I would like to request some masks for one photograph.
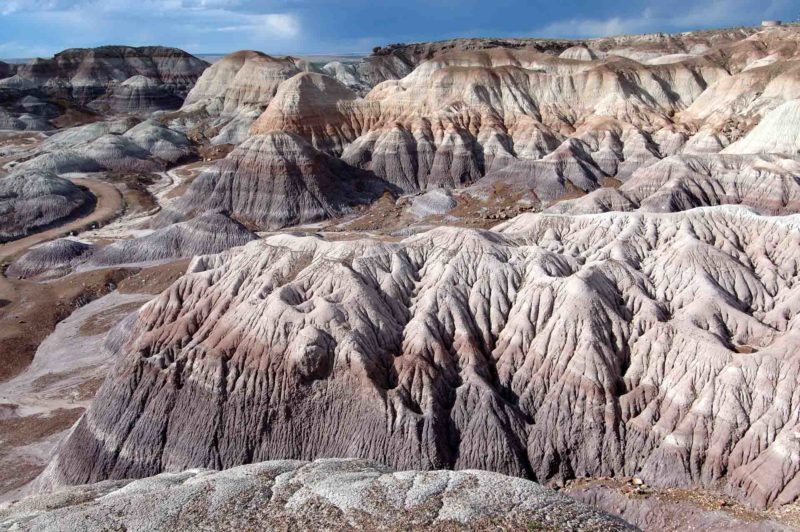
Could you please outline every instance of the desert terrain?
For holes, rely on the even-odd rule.
[[[68,49],[49,58],[0,68],[0,530],[309,528],[370,529],[797,530],[800,517],[800,26],[787,24],[585,39],[462,39],[383,46],[362,57],[282,56],[246,49],[207,61],[175,48],[116,46]]]

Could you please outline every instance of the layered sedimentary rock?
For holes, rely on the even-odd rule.
[[[73,183],[49,172],[33,171],[23,174],[16,174],[0,179],[0,243],[23,236],[30,231],[47,225],[69,216],[90,201],[91,195]]]
[[[570,59],[589,60],[615,55],[644,61],[665,56],[698,56],[714,48],[729,48],[758,32],[755,28],[737,28],[672,34],[661,33],[638,35],[627,35],[584,40],[521,38],[464,38],[439,41],[404,44],[400,43],[376,48],[358,67],[363,79],[373,86],[383,81],[402,78],[423,62],[453,52],[469,52],[500,48],[512,50],[529,50]]]
[[[302,60],[291,57],[276,58],[256,51],[239,51],[223,57],[205,71],[187,97],[179,115],[175,122],[189,128],[204,125],[212,131],[212,142],[217,144],[228,143],[237,144],[245,140],[250,125],[264,110],[275,94],[281,82],[307,69],[308,65]]]
[[[243,245],[258,237],[223,214],[207,214],[185,222],[170,225],[145,236],[113,243],[99,250],[88,259],[92,266],[158,261],[220,252],[233,247]]]
[[[10,175],[0,180],[0,239],[7,240],[23,236],[30,230],[48,225],[68,216],[87,203],[92,196],[60,175],[74,173],[111,171],[128,172],[158,172],[191,154],[191,144],[183,134],[150,121],[138,123],[130,118],[94,123],[62,131],[51,136],[33,151],[31,157],[9,164]]]
[[[275,229],[291,225],[317,221],[347,212],[355,206],[373,201],[389,188],[386,184],[348,166],[337,159],[317,150],[298,136],[281,132],[252,136],[233,151],[229,156],[201,174],[181,199],[176,208],[186,215],[221,210],[248,226],[266,229]]]
[[[281,84],[276,94],[264,112],[253,125],[251,129],[251,134],[262,134],[277,131],[290,132],[303,137],[316,148],[332,155],[341,155],[346,144],[355,139],[365,124],[358,121],[364,116],[365,103],[358,99],[355,93],[331,77],[322,74],[306,72],[298,74]]]
[[[295,529],[360,530],[454,529],[511,529],[554,528],[587,531],[619,531],[636,529],[623,521],[531,482],[484,471],[408,471],[394,472],[378,463],[361,460],[319,460],[314,462],[276,461],[243,466],[220,472],[193,470],[135,481],[110,482],[74,488],[21,501],[0,512],[0,527],[43,530],[55,527],[90,531],[115,529],[138,530],[212,529],[217,530],[252,529],[272,530]]]
[[[0,61],[0,79],[12,76],[16,70],[16,66],[2,61]]]
[[[440,228],[394,244],[370,239],[332,242],[313,237],[274,236],[222,254],[195,258],[188,274],[141,310],[120,347],[120,361],[60,451],[47,476],[51,481],[73,483],[145,476],[192,467],[221,468],[275,458],[311,459],[322,456],[358,456],[378,460],[398,469],[480,468],[547,482],[586,476],[638,474],[651,485],[717,488],[759,507],[795,501],[800,493],[800,406],[797,347],[800,336],[798,298],[800,227],[797,217],[765,218],[737,206],[673,214],[613,213],[592,216],[522,215],[493,232]]]
[[[177,109],[184,103],[181,95],[176,93],[172,87],[162,84],[157,80],[140,75],[136,75],[109,89],[108,93],[90,103],[90,108],[105,113],[121,113],[148,114],[156,111]]]
[[[315,150],[331,157],[322,167],[337,165],[341,174],[351,175],[358,169],[400,192],[412,193],[429,189],[470,187],[472,196],[489,200],[500,190],[513,190],[516,198],[545,208],[562,199],[598,190],[576,208],[564,205],[564,213],[640,208],[647,203],[642,191],[659,189],[647,208],[665,210],[723,203],[745,203],[765,212],[794,212],[792,182],[785,177],[789,162],[767,172],[772,182],[786,181],[780,192],[756,191],[754,182],[739,179],[751,192],[729,189],[696,195],[696,189],[707,185],[682,182],[673,192],[660,190],[661,184],[637,182],[618,192],[607,189],[628,182],[637,172],[672,156],[742,152],[757,153],[781,152],[792,158],[793,120],[780,122],[780,115],[792,116],[793,101],[799,101],[798,34],[794,27],[763,30],[743,29],[671,35],[647,35],[583,41],[492,40],[470,39],[388,47],[378,50],[363,63],[330,64],[318,72],[302,61],[246,51],[228,55],[206,71],[171,124],[174,128],[221,143],[244,141],[248,130],[256,137],[278,133],[301,138]],[[276,193],[262,188],[257,201],[230,211],[256,228],[269,229],[340,214],[344,210],[327,206],[325,201],[301,199],[297,192],[282,193],[280,181]],[[273,169],[273,160],[291,159],[298,149],[293,142],[270,149],[238,150],[208,175],[226,173],[223,167],[239,169],[246,150],[249,180],[270,183],[285,170]],[[359,70],[371,61],[386,65],[400,61],[406,70],[379,83]],[[205,207],[232,209],[229,199],[209,203],[207,182],[201,196],[192,192],[182,211],[196,213]],[[763,167],[723,158],[701,164],[707,167],[746,166],[748,179]],[[312,170],[301,179],[329,180],[329,172]],[[317,205],[311,215],[299,215],[309,202]],[[682,163],[671,161],[652,172]]]
[[[13,90],[8,90],[0,87],[0,130],[21,130],[38,131],[52,129],[50,121],[61,113],[61,108],[43,98]],[[0,74],[0,82],[3,78]]]
[[[8,68],[0,67],[0,129],[45,130],[64,126],[57,119],[68,115],[70,111],[78,111],[78,115],[88,115],[94,112],[148,114],[154,111],[179,108],[190,89],[209,64],[181,50],[163,47],[148,47],[107,46],[98,48],[65,50],[48,59],[35,59],[28,63]],[[24,100],[31,97],[40,98],[56,109],[55,113],[45,114],[25,108]],[[8,114],[12,117],[3,119],[2,114]]]
[[[33,158],[14,165],[12,173],[16,175],[24,175],[34,172],[46,172],[59,174],[74,172],[96,172],[105,170],[150,172],[161,171],[170,163],[174,163],[191,154],[191,144],[184,134],[151,121],[138,122],[131,119],[118,119],[94,123],[64,130],[47,139],[37,150]]]
[[[140,123],[124,132],[123,136],[127,138],[134,144],[148,153],[152,157],[168,163],[175,163],[191,154],[191,144],[185,135],[176,131],[149,120]]]
[[[170,89],[183,99],[208,64],[201,60],[179,49],[155,46],[147,47],[105,46],[96,48],[79,48],[65,50],[48,59],[36,59],[29,63],[18,66],[14,75],[0,81],[0,87],[23,89],[39,89],[49,93],[64,95],[86,105],[107,93],[110,89],[134,76],[142,76]]]
[[[35,131],[44,131],[52,128],[51,124],[44,118],[29,114],[29,113],[16,114],[4,109],[0,108],[0,130]]]
[[[36,246],[25,253],[9,265],[5,272],[7,276],[25,278],[51,273],[56,274],[66,271],[74,264],[82,258],[91,253],[92,246],[82,242],[65,238],[61,238]]]
[[[780,215],[800,212],[800,159],[776,155],[747,155],[708,154],[704,155],[680,155],[670,157],[636,171],[630,179],[617,189],[603,188],[578,199],[560,202],[549,208],[550,212],[577,214],[616,211],[640,210],[655,212],[672,212],[690,209],[695,207],[734,204],[745,205],[763,214]]]
[[[800,99],[794,99],[784,103],[767,113],[754,129],[743,138],[724,149],[723,153],[743,154],[774,153],[796,156],[800,153]],[[800,95],[800,87],[798,87],[798,95]]]
[[[559,199],[628,180],[638,170],[672,155],[726,152],[777,153],[792,155],[795,119],[778,123],[782,114],[789,117],[800,92],[798,33],[796,28],[774,28],[758,32],[754,29],[625,37],[578,42],[456,40],[449,42],[390,47],[375,56],[410,58],[413,69],[405,78],[381,82],[362,98],[357,97],[364,87],[353,65],[334,64],[324,69],[334,78],[315,73],[301,73],[282,83],[261,117],[252,126],[253,135],[283,130],[300,136],[316,148],[408,192],[434,188],[475,186],[475,195],[484,197],[499,186],[510,186],[547,206]],[[763,120],[746,145],[743,138]]]

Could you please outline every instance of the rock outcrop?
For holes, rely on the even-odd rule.
[[[25,90],[36,89],[50,94],[64,96],[86,105],[106,94],[111,89],[135,76],[142,76],[170,89],[175,94],[183,99],[204,70],[208,67],[207,63],[179,49],[155,46],[147,47],[103,46],[96,48],[78,48],[65,50],[48,59],[36,59],[26,64],[18,66],[13,76],[0,80],[0,87]]]
[[[222,58],[205,71],[188,95],[180,112],[172,123],[188,130],[194,128],[209,129],[213,144],[237,144],[245,140],[251,123],[262,113],[276,93],[281,82],[309,68],[303,60],[291,57],[277,58],[256,51],[238,51]]]
[[[90,245],[79,241],[66,238],[61,238],[37,246],[29,250],[9,265],[5,272],[8,277],[30,278],[44,274],[57,274],[67,272],[69,268],[88,255],[94,248]]]
[[[741,154],[774,153],[797,157],[800,152],[800,99],[787,101],[769,112],[748,135],[724,149],[722,153]]]
[[[691,209],[696,207],[735,204],[745,205],[763,214],[780,215],[800,212],[800,159],[776,155],[747,155],[708,154],[672,156],[634,172],[633,177],[617,189],[601,188],[590,194],[574,200],[563,201],[550,207],[547,211],[574,214],[638,210],[654,212],[673,212]]]
[[[12,76],[16,70],[16,66],[2,61],[0,61],[0,79]]]
[[[800,226],[796,217],[767,218],[738,207],[717,207],[672,214],[614,213],[586,216],[523,214],[492,232],[441,228],[393,244],[369,239],[330,242],[314,237],[273,236],[223,254],[196,258],[187,275],[142,309],[121,346],[118,364],[50,467],[49,479],[60,484],[146,476],[191,467],[221,468],[276,458],[312,459],[323,456],[357,456],[378,460],[398,469],[478,468],[552,482],[575,477],[638,474],[650,485],[717,488],[760,508],[790,502],[800,495],[798,356],[800,313],[797,303]]]
[[[547,207],[557,200],[629,180],[634,173],[669,156],[735,152],[796,154],[793,103],[800,95],[798,31],[794,27],[611,38],[589,41],[508,41],[464,40],[389,47],[369,57],[406,63],[409,72],[400,79],[389,77],[360,98],[369,83],[359,76],[359,64],[331,64],[322,69],[331,76],[306,72],[282,82],[261,117],[251,126],[253,135],[281,131],[300,136],[317,149],[372,174],[408,193],[439,187],[455,188],[475,185],[475,195],[483,197],[502,184],[524,191],[526,200],[537,200]],[[748,134],[763,118],[763,126]],[[788,120],[777,124],[783,114]]]
[[[187,216],[208,211],[224,211],[247,226],[264,229],[277,229],[285,226],[317,221],[347,212],[357,205],[371,202],[391,187],[372,177],[352,168],[335,158],[318,151],[299,136],[280,132],[275,132],[263,135],[253,135],[222,160],[201,174],[175,207]]]
[[[131,119],[116,119],[63,130],[47,139],[36,151],[34,157],[11,166],[13,175],[26,175],[32,172],[45,172],[59,174],[74,172],[125,171],[152,172],[163,171],[168,165],[190,155],[191,144],[184,134],[151,121],[138,122]]]
[[[105,95],[91,102],[88,107],[104,114],[115,113],[148,114],[156,111],[177,109],[184,103],[181,95],[176,93],[172,87],[161,84],[157,80],[140,75],[136,75],[109,89]]]
[[[546,208],[563,199],[590,196],[555,208],[569,213],[642,208],[660,211],[728,203],[744,203],[766,213],[795,212],[790,160],[777,163],[778,168],[742,159],[698,156],[738,153],[779,154],[791,160],[795,141],[794,120],[779,121],[800,99],[798,30],[794,28],[747,29],[661,34],[577,41],[463,39],[380,48],[362,62],[332,63],[315,72],[316,67],[291,57],[275,58],[249,51],[231,53],[206,71],[170,124],[179,130],[220,143],[238,143],[247,137],[279,134],[302,140],[348,175],[360,170],[400,192],[413,193],[430,189],[468,187],[471,196],[489,201],[501,190],[513,189],[516,200]],[[341,214],[342,209],[325,206],[325,201],[298,199],[292,191],[284,198],[280,183],[276,192],[247,206],[242,221],[265,230]],[[273,160],[292,159],[297,140],[269,150],[251,150],[246,162],[251,181],[265,168],[271,182]],[[185,202],[183,212],[202,212],[203,207],[232,209],[229,199],[209,203],[208,178],[202,193]],[[690,167],[673,191],[666,182],[642,177],[651,166],[654,175],[682,165]],[[699,173],[716,174],[723,171],[722,189],[705,190],[692,176]],[[222,167],[239,169],[246,150],[238,149],[208,175],[223,173]],[[763,170],[782,189],[758,190],[758,177]],[[317,205],[312,215],[296,215],[308,201]],[[736,180],[730,167],[746,169]],[[648,191],[658,191],[658,198],[647,199]],[[636,182],[614,191],[637,175]]]
[[[77,115],[90,115],[94,113],[128,113],[144,115],[161,110],[177,109],[208,64],[184,51],[173,48],[155,47],[104,46],[99,48],[65,50],[48,59],[35,59],[26,64],[0,67],[0,129],[45,130],[63,127],[74,119],[69,113],[77,111]],[[49,113],[28,109],[25,105],[25,98],[38,98],[51,107]]]
[[[71,215],[92,200],[91,194],[69,181],[49,172],[34,171],[23,174],[16,174],[0,179],[0,243],[24,236],[31,231],[48,225]]]
[[[188,221],[170,225],[145,236],[117,242],[104,247],[89,257],[89,264],[95,266],[158,261],[220,252],[233,247],[243,245],[258,238],[258,237],[223,214],[206,214]]]
[[[356,530],[463,529],[565,529],[579,531],[619,531],[636,529],[623,521],[531,482],[484,471],[393,471],[377,463],[361,460],[319,460],[314,462],[276,461],[237,467],[221,472],[194,469],[179,473],[163,474],[143,480],[99,483],[26,499],[0,511],[0,528],[46,530],[54,528],[88,531],[116,529],[165,531],[179,529],[235,530],[240,529],[280,530],[293,529]]]

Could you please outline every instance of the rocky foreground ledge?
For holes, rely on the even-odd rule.
[[[325,459],[312,462],[294,461],[271,461],[237,467],[219,472],[197,469],[176,473],[166,473],[136,481],[107,481],[89,485],[71,487],[64,490],[23,500],[0,512],[0,530],[251,530],[296,530],[300,529],[353,530],[404,530],[424,528],[438,530],[480,529],[531,530],[636,530],[625,522],[530,481],[479,470],[421,472],[415,471],[394,472],[376,462],[352,459]]]

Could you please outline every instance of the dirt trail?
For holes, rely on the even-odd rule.
[[[68,315],[75,299],[81,297],[81,293],[94,290],[103,291],[102,287],[108,283],[109,274],[99,275],[91,287],[74,286],[61,294],[50,285],[11,280],[0,272],[0,345],[4,352],[0,358],[3,366],[0,370],[0,381],[14,375],[29,363],[38,344],[61,319]],[[74,184],[87,187],[96,198],[95,208],[87,215],[27,237],[0,245],[0,265],[8,262],[32,246],[87,227],[93,223],[106,221],[118,215],[122,208],[123,202],[121,194],[113,185],[89,179],[71,179]]]
[[[120,213],[123,205],[122,194],[111,184],[90,179],[76,178],[70,179],[74,184],[85,187],[96,197],[96,205],[92,212],[85,216],[41,232],[35,233],[29,236],[0,245],[0,264],[35,245],[85,228],[95,222],[99,223],[107,221]]]

